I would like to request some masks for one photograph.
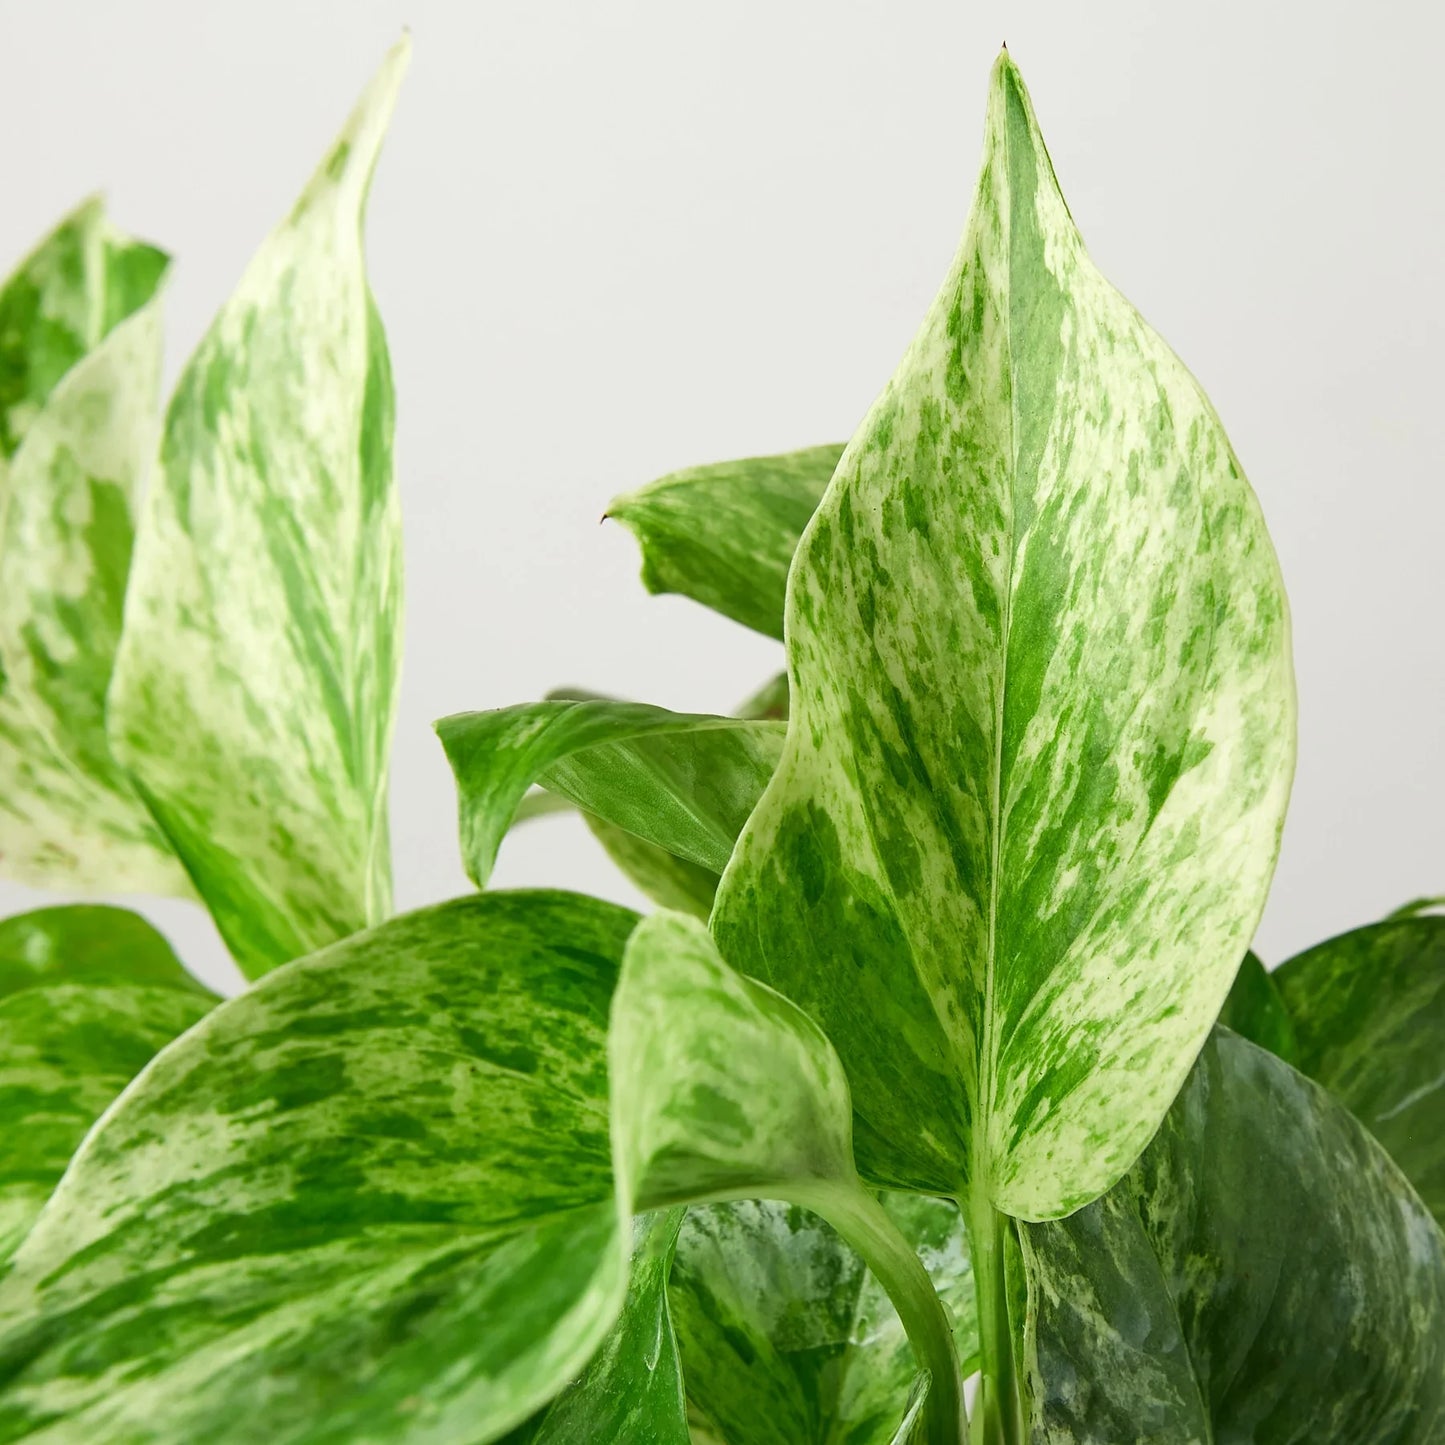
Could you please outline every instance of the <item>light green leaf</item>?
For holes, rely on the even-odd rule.
[[[729,1445],[889,1445],[907,1407],[917,1365],[899,1320],[880,1285],[857,1254],[823,1220],[797,1207],[774,1203],[741,1202],[690,1210],[683,1225],[669,1289],[690,1400]],[[973,1283],[961,1217],[955,1206],[918,1195],[886,1194],[882,1205],[921,1258],[949,1313],[964,1374],[971,1369],[978,1350]]]
[[[126,983],[186,989],[212,999],[210,991],[187,971],[164,938],[142,917],[126,909],[100,905],[66,905],[30,911],[0,920],[0,996],[36,985],[69,982]]]
[[[63,222],[0,291],[0,868],[31,886],[190,894],[188,879],[108,750],[104,709],[119,634],[132,545],[134,506],[154,449],[158,420],[162,335],[159,286],[167,262],[161,253],[114,230],[94,200]]]
[[[641,1216],[635,1223],[635,1239],[627,1301],[618,1320],[581,1377],[532,1420],[507,1437],[507,1445],[593,1445],[604,1440],[622,1445],[690,1445],[681,1369],[669,1311],[666,1286],[683,1209]]]
[[[1299,1066],[1298,1043],[1293,1023],[1275,980],[1253,951],[1247,952],[1218,1020],[1222,1024],[1289,1063]]]
[[[841,1064],[821,1030],[786,998],[728,968],[701,922],[662,911],[643,920],[629,940],[613,1004],[608,1042],[614,1164],[622,1193],[637,1210],[734,1199],[774,1199],[805,1207],[823,1217],[863,1256],[902,1318],[920,1365],[929,1371],[928,1438],[936,1445],[956,1445],[962,1416],[959,1370],[951,1328],[932,1283],[905,1236],[858,1180],[852,1158],[850,1100]]]
[[[160,1049],[203,1017],[215,1000],[198,990],[143,983],[55,981],[0,997],[0,1262],[4,1261],[26,1235],[92,1124]]]
[[[605,516],[619,520],[635,534],[643,549],[643,583],[650,593],[681,593],[761,633],[782,638],[785,582],[799,538],[825,490],[844,448],[834,443],[779,455],[694,467],[672,473],[612,501]]]
[[[938,299],[897,372],[852,441],[801,543],[789,578],[787,624],[792,713],[783,759],[725,874],[712,921],[725,957],[793,998],[822,1024],[846,1063],[855,1104],[860,1165],[872,1180],[967,1199],[971,1219],[990,1207],[1028,1219],[1069,1213],[1112,1184],[1147,1144],[1216,1017],[1263,906],[1294,762],[1294,702],[1284,590],[1260,514],[1212,408],[1182,364],[1093,266],[1065,207],[1018,71],[1004,55],[993,73],[981,180],[967,234]]]
[[[746,699],[736,710],[739,717],[786,721],[789,714],[788,675],[784,672],[774,677]]]
[[[365,278],[360,225],[368,186],[407,57],[406,41],[393,50],[291,214],[266,240],[184,371],[167,414],[160,469],[141,522],[111,700],[111,743],[181,858],[243,970],[252,976],[382,919],[391,909],[386,790],[400,647],[400,523],[391,465],[393,398],[387,347]]]
[[[1124,1440],[1176,1445],[1323,1445],[1434,1445],[1445,1431],[1445,1241],[1409,1185],[1368,1133],[1321,1089],[1266,1052],[1221,1029],[1205,1048],[1187,1085],[1140,1163],[1107,1196],[1065,1221],[1022,1228],[1037,1330],[1031,1374],[1035,1445],[1115,1445]]]
[[[0,1438],[56,1445],[81,1439],[163,1442],[294,1442],[490,1442],[522,1422],[581,1370],[618,1315],[627,1282],[626,1220],[615,1192],[608,1137],[605,1025],[619,960],[636,915],[574,894],[484,894],[404,916],[288,966],[220,1008],[153,1062],[92,1132],[0,1284]]]
[[[559,699],[444,718],[435,725],[457,781],[463,854],[471,880],[485,887],[500,844],[528,788],[536,782],[617,827],[715,875],[725,867],[738,833],[771,774],[782,746],[783,728],[778,723],[672,712],[641,704],[591,698]]]
[[[720,874],[701,865],[676,856],[658,845],[647,842],[622,828],[584,810],[581,817],[618,869],[645,895],[660,906],[686,913],[705,921],[711,913]]]
[[[1445,1226],[1445,917],[1413,916],[1362,928],[1327,941],[1285,962],[1273,976],[1298,1038],[1298,1067],[1341,1100],[1387,1150],[1438,1220]]]

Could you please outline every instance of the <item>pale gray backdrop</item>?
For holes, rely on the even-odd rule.
[[[1269,959],[1379,914],[1412,895],[1445,891],[1445,763],[1441,743],[1445,285],[1441,12],[1421,4],[924,3],[920,0],[529,3],[48,3],[0,0],[0,263],[6,269],[82,195],[103,187],[119,223],[173,251],[169,367],[173,376],[264,234],[285,212],[375,64],[405,25],[416,53],[371,197],[370,272],[391,340],[399,397],[397,460],[407,528],[407,651],[392,791],[398,903],[407,908],[462,891],[450,778],[429,724],[445,712],[532,699],[556,684],[585,684],[685,709],[726,710],[780,664],[776,646],[682,600],[644,595],[631,538],[597,519],[612,494],[680,465],[845,438],[897,361],[951,257],[974,185],[987,70],[1005,40],[1028,78],[1066,195],[1098,262],[1190,364],[1214,399],[1267,512],[1292,597],[1301,708],[1301,756],[1283,857],[1258,945]],[[633,898],[573,819],[534,823],[506,844],[496,882],[561,885]],[[146,907],[208,978],[233,976],[200,911],[176,903]],[[0,913],[39,899],[0,884]]]

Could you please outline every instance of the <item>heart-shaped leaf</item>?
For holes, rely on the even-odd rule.
[[[1432,1445],[1445,1432],[1445,1240],[1405,1179],[1364,1128],[1322,1089],[1248,1041],[1221,1029],[1202,1052],[1188,1083],[1141,1161],[1107,1196],[1066,1220],[1020,1229],[1031,1282],[1033,1438],[1037,1445],[1115,1445],[1122,1440],[1207,1445],[1230,1441],[1277,1445],[1348,1441],[1353,1445]]]
[[[782,638],[785,581],[798,539],[822,496],[844,449],[836,443],[784,454],[690,468],[667,475],[610,503],[606,515],[624,523],[637,537],[643,552],[643,581],[649,592],[683,594],[757,631]]]
[[[293,210],[265,242],[186,367],[167,413],[160,467],[142,515],[110,701],[111,741],[196,885],[243,970],[252,976],[376,922],[390,911],[387,775],[399,667],[401,558],[399,510],[392,475],[393,394],[386,342],[365,278],[361,229],[367,190],[409,51],[405,41],[391,53]]]

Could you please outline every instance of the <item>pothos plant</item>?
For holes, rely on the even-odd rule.
[[[479,891],[513,822],[549,807],[577,808],[655,913],[559,891],[485,892],[392,917],[385,801],[399,650],[400,550],[387,344],[363,274],[361,211],[406,54],[390,56],[295,207],[264,244],[157,415],[163,257],[84,205],[41,244],[0,292],[0,861],[12,877],[73,892],[132,890],[197,898],[254,985],[218,1000],[135,913],[91,904],[47,908],[0,923],[0,1441],[886,1443],[1441,1442],[1445,1430],[1445,921],[1419,904],[1267,970],[1247,951],[1274,864],[1294,760],[1295,709],[1285,591],[1255,498],[1198,383],[1090,262],[1060,192],[1019,72],[1005,54],[992,72],[981,175],[964,241],[912,345],[849,443],[671,474],[611,505],[640,540],[650,589],[680,592],[785,643],[786,672],[730,718],[577,695],[445,718],[437,727],[458,781],[462,851]]]

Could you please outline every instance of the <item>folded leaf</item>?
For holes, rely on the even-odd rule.
[[[1093,1198],[1127,1170],[1156,1128],[1217,1015],[1260,913],[1275,857],[1294,756],[1294,699],[1284,594],[1261,514],[1210,405],[1183,366],[1090,262],[1062,198],[1020,76],[1006,55],[993,74],[982,175],[967,234],[934,308],[850,446],[800,546],[789,581],[787,625],[792,713],[782,762],[741,838],[718,895],[713,924],[725,957],[793,998],[821,1023],[845,1060],[855,1101],[860,1165],[872,1180],[968,1199],[971,1218],[989,1207],[1029,1219],[1065,1214]]]
[[[1302,1445],[1338,1441],[1359,1445],[1430,1445],[1445,1433],[1445,1240],[1403,1177],[1365,1130],[1324,1091],[1263,1050],[1221,1029],[1206,1047],[1155,1140],[1134,1170],[1101,1200],[1066,1220],[1021,1229],[1036,1323],[1031,1374],[1035,1445],[1116,1445],[1121,1440],[1200,1445],[1236,1440],[1258,1445]]]
[[[97,983],[130,983],[190,990],[212,1000],[215,996],[182,965],[169,944],[145,919],[130,910],[102,905],[66,905],[30,911],[0,920],[0,996],[39,984],[80,982]]]
[[[681,1371],[670,1317],[666,1287],[683,1210],[646,1215],[636,1221],[631,1276],[624,1311],[581,1377],[538,1415],[507,1437],[505,1445],[591,1445],[602,1440],[625,1445],[690,1445]]]
[[[590,698],[553,700],[444,718],[435,725],[457,781],[463,854],[470,877],[482,888],[490,875],[498,848],[528,788],[535,782],[640,839],[718,875],[727,864],[735,839],[772,771],[781,748],[783,729],[778,723],[672,712],[640,704]]]
[[[1415,916],[1365,927],[1327,941],[1285,962],[1273,975],[1298,1040],[1298,1068],[1324,1086],[1366,1126],[1404,1172],[1435,1217],[1445,1226],[1445,917]]]
[[[777,455],[690,468],[667,475],[610,503],[606,514],[632,529],[643,549],[643,583],[650,593],[681,593],[767,636],[782,637],[784,594],[788,571],[800,536],[821,499],[844,448],[835,444]]]
[[[605,1028],[619,958],[636,916],[612,905],[561,893],[481,895],[405,916],[289,966],[220,1008],[152,1063],[87,1140],[0,1284],[0,1439],[250,1442],[383,1441],[490,1441],[506,1434],[578,1374],[614,1322],[627,1286],[626,1222],[614,1188],[608,1136]]]
[[[104,710],[119,634],[132,546],[134,507],[153,452],[158,422],[162,335],[159,285],[167,264],[164,254],[111,228],[98,201],[90,201],[60,226],[0,290],[0,868],[31,886],[190,894],[186,875],[108,749]]]
[[[184,863],[242,969],[252,976],[382,919],[391,907],[386,791],[400,647],[400,523],[391,460],[393,401],[387,347],[365,278],[360,227],[368,186],[407,57],[406,41],[392,52],[291,214],[268,238],[183,372],[166,419],[160,470],[142,517],[110,703],[111,743]]]
[[[690,1399],[730,1445],[889,1445],[907,1408],[917,1366],[902,1326],[882,1288],[857,1255],[822,1219],[785,1204],[742,1202],[690,1210],[683,1225],[668,1289]],[[961,1217],[954,1206],[922,1195],[885,1194],[884,1207],[919,1253],[951,1317],[957,1350],[967,1374],[978,1352],[973,1287]]]
[[[1275,980],[1252,950],[1246,954],[1219,1017],[1220,1023],[1291,1064],[1299,1066],[1298,1043],[1293,1023]]]

